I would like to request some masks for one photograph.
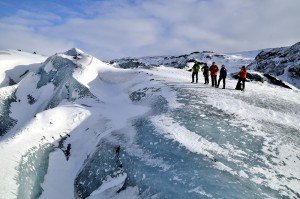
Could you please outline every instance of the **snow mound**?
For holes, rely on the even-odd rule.
[[[2,124],[0,128],[4,129],[9,126],[11,129],[13,123],[18,126],[22,126],[29,119],[41,111],[56,107],[60,103],[65,100],[70,102],[86,97],[95,98],[94,96],[84,84],[87,84],[93,80],[95,75],[93,76],[84,76],[85,70],[82,66],[83,63],[92,61],[92,57],[83,53],[81,58],[76,58],[65,56],[66,52],[62,54],[57,54],[50,57],[43,63],[42,63],[37,71],[30,72],[16,85],[15,89],[0,88],[3,90],[10,90],[10,92],[6,92],[2,95],[3,99],[1,103],[3,107],[1,109],[4,114],[9,109],[11,113],[9,115],[1,114],[9,119],[10,122]],[[26,117],[18,112],[26,113],[27,117]],[[7,130],[1,132],[2,136]],[[96,70],[95,67],[92,69]],[[80,80],[84,82],[83,84]]]
[[[40,55],[21,51],[11,50],[4,50],[0,51],[0,87],[3,87],[16,84],[30,72],[37,71],[40,66],[40,63],[45,61],[47,57]]]
[[[134,105],[130,99],[128,93],[132,87],[137,87],[139,83],[145,81],[145,75],[134,71],[127,71],[116,69],[85,53],[78,49],[74,48],[62,53],[58,53],[49,57],[34,70],[29,71],[21,77],[20,81],[11,86],[4,85],[0,89],[0,158],[7,160],[0,165],[0,178],[8,180],[0,182],[0,198],[12,198],[16,196],[32,198],[71,198],[82,193],[89,197],[93,191],[105,187],[106,191],[102,191],[96,195],[112,195],[116,198],[138,196],[136,186],[128,186],[110,189],[108,182],[109,178],[97,178],[90,184],[74,187],[76,180],[82,179],[77,175],[86,171],[86,163],[94,161],[94,155],[98,150],[98,145],[103,138],[123,128],[127,128],[128,122],[139,115],[143,114],[149,109],[143,106]],[[134,132],[130,131],[123,136],[127,141],[132,139]],[[116,177],[112,172],[106,172],[107,176],[111,176],[112,183]],[[28,55],[28,62],[34,63],[33,55]],[[16,76],[17,71],[11,65],[11,74]],[[128,177],[122,172],[122,183]],[[10,56],[14,53],[1,53],[5,56]],[[20,52],[16,52],[11,58],[17,57]],[[88,192],[80,189],[81,187],[88,188]],[[115,147],[109,142],[111,147]]]

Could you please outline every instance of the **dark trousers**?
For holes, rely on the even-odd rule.
[[[212,86],[218,87],[217,86],[217,76],[215,76],[211,75]]]
[[[222,79],[223,81],[223,89],[225,89],[225,85],[226,81],[225,83],[226,78],[224,77],[219,76],[218,85],[217,86],[218,88]]]
[[[245,79],[243,79],[239,78],[238,81],[236,88],[238,90],[244,91],[243,90],[245,89]]]
[[[205,83],[203,84],[209,84],[209,75],[207,74],[202,74],[204,75]]]
[[[194,78],[196,75],[196,83],[198,83],[198,72],[193,72],[192,75],[192,82],[194,82]]]

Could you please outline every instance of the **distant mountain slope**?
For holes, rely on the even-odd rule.
[[[176,56],[156,56],[135,58],[124,58],[112,60],[108,62],[116,67],[125,68],[148,68],[160,66],[179,68],[191,67],[194,60],[209,64],[215,61],[218,66],[225,65],[229,73],[233,73],[238,71],[242,65],[246,65],[248,69],[262,73],[268,76],[271,75],[280,80],[287,82],[295,87],[300,88],[300,42],[290,47],[272,48],[266,49],[232,53],[219,53],[208,51],[197,52]],[[264,80],[269,80],[266,76]]]
[[[272,48],[274,49],[265,50],[261,52],[257,55],[252,63],[248,65],[248,68],[264,73],[270,74],[276,76],[280,79],[289,83],[299,88],[300,88],[300,42],[299,42],[290,47]]]
[[[118,67],[123,68],[149,68],[155,66],[159,66],[163,65],[168,67],[183,68],[187,67],[189,62],[191,62],[194,60],[198,60],[198,61],[210,64],[215,61],[218,66],[224,64],[230,72],[234,72],[239,69],[243,65],[247,65],[251,63],[256,55],[257,55],[259,51],[251,51],[244,53],[243,52],[239,53],[233,53],[227,54],[208,51],[204,51],[202,52],[193,52],[189,54],[182,55],[176,56],[155,56],[151,57],[131,58],[124,58],[111,60],[110,63]]]

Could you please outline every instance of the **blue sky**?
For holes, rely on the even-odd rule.
[[[72,47],[77,47],[103,60],[131,56],[176,55],[205,50],[211,50],[219,52],[233,52],[273,47],[288,46],[300,41],[300,0],[294,0],[156,0],[48,0],[0,0],[0,49],[20,49],[31,52],[36,51],[42,54],[49,55],[67,50]]]
[[[84,4],[84,1],[77,1],[79,3],[74,3],[76,1],[68,0],[49,0],[51,1],[43,0],[5,0],[0,1],[0,3],[1,7],[0,8],[0,15],[1,17],[5,16],[9,16],[17,13],[17,11],[22,10],[26,10],[34,12],[52,12],[58,14],[62,16],[67,16],[68,14],[69,13],[64,13],[57,9],[59,7],[57,6],[62,6],[69,9],[69,10],[77,12],[81,10],[78,8],[82,7],[77,5],[80,4]]]

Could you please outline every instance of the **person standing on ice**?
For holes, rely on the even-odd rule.
[[[194,78],[196,75],[196,83],[198,83],[198,74],[200,67],[198,60],[197,62],[196,60],[192,68],[192,82],[190,83],[194,83]]]
[[[238,74],[239,77],[238,82],[235,89],[238,90],[239,90],[243,91],[245,88],[245,83],[247,75],[247,71],[245,66],[242,66],[242,67],[239,73]]]
[[[225,82],[227,74],[227,70],[224,65],[222,65],[220,71],[219,79],[218,82],[217,86],[218,88],[222,79],[223,81],[223,88],[221,89],[225,89],[225,83],[227,82]]]
[[[204,65],[201,69],[201,71],[203,72],[204,80],[205,78],[205,83],[203,84],[209,84],[209,68],[207,64],[205,62]]]
[[[211,78],[212,84],[213,87],[217,87],[217,76],[218,70],[219,70],[217,65],[215,63],[214,61],[210,67]]]

